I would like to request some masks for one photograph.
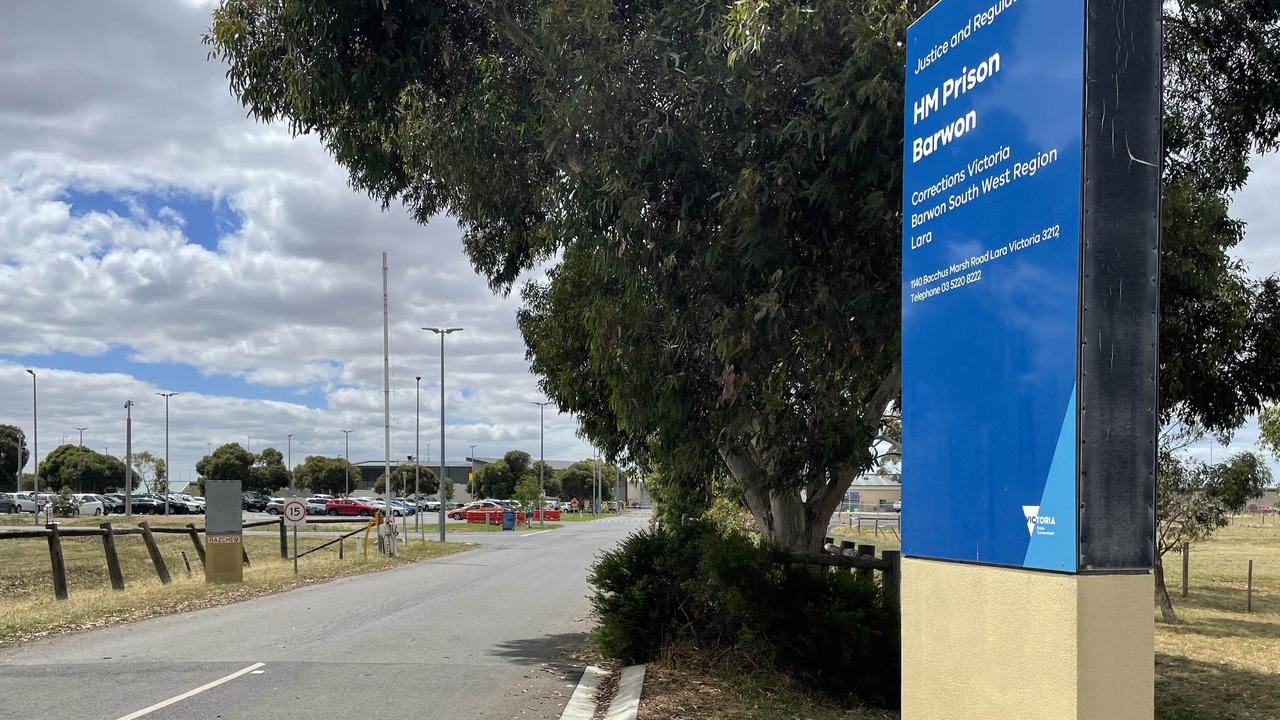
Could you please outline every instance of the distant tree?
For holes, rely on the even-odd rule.
[[[541,492],[536,477],[532,476],[525,476],[517,485],[512,497],[521,504],[522,509],[526,514],[526,521],[533,519],[533,511],[542,508],[543,504]]]
[[[594,497],[594,482],[596,462],[591,459],[586,459],[575,463],[561,472],[558,477],[561,487],[562,499],[576,498],[581,501],[589,503]],[[613,498],[613,490],[616,485],[617,473],[616,468],[607,463],[600,462],[599,466],[602,477],[602,499],[607,501]]]
[[[149,492],[156,494],[163,494],[169,491],[167,481],[167,469],[163,458],[158,458],[148,451],[143,451],[132,456],[135,476],[140,483],[147,488]]]
[[[530,469],[531,476],[536,480],[540,477],[539,472],[541,469],[543,473],[545,495],[549,497],[557,497],[560,495],[561,487],[558,477],[559,472],[548,464],[545,464],[541,461],[534,461]]]
[[[348,476],[354,482],[360,478],[358,469],[350,464],[343,458],[336,458],[321,456],[309,456],[294,471],[295,480],[300,488],[304,488],[314,493],[337,495],[343,494],[348,486]]]
[[[201,479],[198,484],[204,493],[204,481],[240,481],[245,492],[259,489],[253,483],[252,467],[255,461],[255,456],[236,443],[229,443],[221,446],[197,462],[196,468]]]
[[[1219,464],[1210,465],[1185,456],[1166,445],[1159,453],[1157,475],[1157,561],[1155,571],[1156,597],[1164,623],[1178,623],[1178,618],[1167,591],[1163,559],[1168,552],[1182,548],[1186,544],[1203,541],[1230,522],[1231,515],[1240,512],[1249,500],[1259,495],[1271,481],[1271,474],[1264,462],[1254,453],[1238,454]]]
[[[411,496],[414,492],[415,484],[415,467],[410,464],[402,464],[392,469],[392,494],[399,497]],[[423,465],[420,469],[420,494],[425,495],[437,493],[438,487],[435,473]],[[386,474],[382,473],[375,482],[374,491],[377,495],[385,493],[386,483]]]
[[[104,493],[123,488],[125,483],[125,464],[113,456],[99,453],[87,447],[71,444],[65,444],[57,447],[42,459],[39,468],[42,487],[69,487],[73,492],[88,493]]]
[[[512,497],[519,482],[526,477],[536,477],[530,454],[521,451],[514,450],[506,453],[501,460],[486,464],[476,473],[468,487],[468,491],[475,497],[482,497],[500,499],[508,499]]]
[[[25,441],[25,434],[21,428],[11,425],[0,425],[0,491],[12,491],[18,489],[18,475],[30,460],[30,452]]]
[[[290,485],[289,473],[285,463],[283,454],[275,448],[268,447],[255,456],[255,460],[250,469],[250,480],[248,489],[270,494],[274,494]]]
[[[1280,406],[1271,406],[1264,409],[1259,416],[1259,444],[1280,462]]]

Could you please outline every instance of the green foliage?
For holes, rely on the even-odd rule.
[[[575,463],[558,474],[562,499],[577,498],[588,505],[594,497],[594,474],[597,463],[590,458]],[[602,497],[606,501],[612,499],[617,479],[617,469],[608,463],[599,462],[599,470],[602,475],[603,493]]]
[[[113,456],[98,453],[87,447],[71,444],[63,444],[51,451],[40,463],[39,470],[42,487],[69,487],[73,492],[90,493],[107,493],[123,488],[125,484],[125,464]],[[135,488],[138,481],[135,476]]]
[[[30,459],[30,451],[27,447],[23,430],[15,425],[0,424],[0,491],[7,492],[17,490],[19,469],[26,466]]]
[[[322,456],[308,456],[294,471],[295,480],[300,488],[304,488],[313,493],[323,493],[337,496],[343,494],[348,486],[348,476],[353,484],[360,478],[359,469],[349,465],[344,458],[334,458]]]
[[[167,473],[164,459],[156,457],[148,451],[132,455],[135,478],[152,493],[161,494],[168,492]]]
[[[275,495],[281,490],[290,486],[290,477],[281,452],[275,448],[267,447],[261,453],[257,454],[249,472],[250,478],[244,489]]]
[[[1178,619],[1165,585],[1163,563],[1164,555],[1187,544],[1204,541],[1229,524],[1231,516],[1243,510],[1250,499],[1258,497],[1271,482],[1271,472],[1262,459],[1252,452],[1240,453],[1221,463],[1210,465],[1180,454],[1166,445],[1160,449],[1157,467],[1157,564],[1155,576],[1157,596],[1165,623],[1176,623]]]
[[[222,445],[196,463],[196,468],[202,480],[225,481],[239,481],[244,491],[257,491],[261,489],[254,485],[250,470],[256,457],[235,442]],[[276,488],[272,488],[269,492],[274,492]]]
[[[888,705],[896,703],[898,683],[898,634],[896,611],[884,602],[876,586],[847,574],[837,574],[778,563],[770,551],[760,548],[739,533],[720,533],[704,523],[637,532],[601,556],[592,570],[592,603],[601,621],[593,636],[602,653],[629,663],[652,661],[666,645],[692,643],[704,649],[743,648],[835,696]]]
[[[536,472],[529,454],[522,451],[513,450],[506,453],[502,459],[485,465],[478,470],[467,488],[473,497],[482,498],[511,499],[520,481],[530,476],[536,480]]]
[[[898,387],[904,29],[931,1],[864,0],[619,3],[602,1],[482,3],[222,0],[205,41],[228,66],[229,87],[260,120],[285,120],[296,133],[316,133],[359,188],[388,205],[405,203],[421,222],[445,212],[459,219],[470,260],[498,291],[509,291],[522,271],[556,259],[546,282],[525,287],[519,325],[544,390],[609,457],[663,468],[660,494],[691,508],[712,497],[716,472],[732,474],[765,535],[799,547],[815,545],[851,479],[875,464],[874,444]],[[1228,252],[1242,237],[1225,199],[1246,182],[1252,152],[1275,148],[1280,131],[1280,64],[1273,59],[1280,4],[1255,0],[1184,0],[1165,4],[1165,260],[1162,272],[1161,412],[1165,419],[1227,433],[1280,392],[1280,283],[1249,280]],[[523,473],[493,471],[494,496],[507,497]]]
[[[1264,409],[1259,415],[1259,435],[1258,444],[1275,458],[1280,461],[1280,407],[1271,406]]]
[[[392,495],[399,497],[410,496],[414,494],[415,486],[415,467],[411,464],[402,464],[392,469]],[[438,484],[435,473],[426,467],[421,465],[420,470],[419,486],[421,495],[435,494],[438,490]],[[386,492],[386,474],[385,472],[375,481],[374,492],[380,495]]]
[[[52,500],[52,511],[54,515],[61,517],[76,517],[79,513],[79,506],[73,496],[74,489],[64,484]]]
[[[526,513],[526,517],[531,520],[533,518],[532,511],[543,508],[543,497],[536,476],[525,476],[518,484],[512,497],[521,503],[522,510]]]

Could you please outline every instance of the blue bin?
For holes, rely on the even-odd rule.
[[[516,515],[514,511],[508,510],[502,512],[502,531],[514,531],[516,523]]]

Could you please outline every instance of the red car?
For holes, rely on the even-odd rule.
[[[484,500],[486,501],[476,501],[450,511],[446,514],[448,518],[458,520],[466,519],[468,511],[479,510],[503,510],[508,509],[499,503],[492,501]]]
[[[370,505],[358,499],[348,498],[335,498],[327,501],[325,513],[330,516],[359,516],[368,517],[374,515],[378,510]]]

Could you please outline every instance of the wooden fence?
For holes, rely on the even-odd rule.
[[[69,596],[66,566],[62,546],[62,538],[85,537],[102,537],[104,557],[113,590],[125,590],[125,582],[115,542],[115,537],[136,535],[142,538],[155,571],[162,584],[168,584],[173,581],[155,538],[155,534],[176,534],[189,536],[202,566],[205,560],[205,548],[200,536],[207,531],[191,522],[184,527],[151,527],[148,521],[141,521],[134,527],[115,527],[109,522],[103,522],[97,527],[64,527],[57,523],[50,523],[42,527],[0,528],[0,541],[16,539],[46,539],[48,544],[54,597],[65,601]],[[290,559],[284,518],[266,520],[244,522],[243,529],[273,525],[278,526],[281,559]],[[352,518],[332,517],[317,517],[307,519],[312,524],[347,523],[353,522]],[[247,567],[251,566],[250,559],[242,543],[243,564]]]
[[[901,555],[899,551],[884,551],[877,558],[875,545],[860,544],[850,541],[842,541],[837,545],[832,537],[826,537],[824,541],[823,553],[810,554],[787,554],[782,558],[784,562],[828,567],[855,573],[859,576],[870,580],[874,579],[874,573],[879,572],[884,596],[896,605],[900,598]]]

